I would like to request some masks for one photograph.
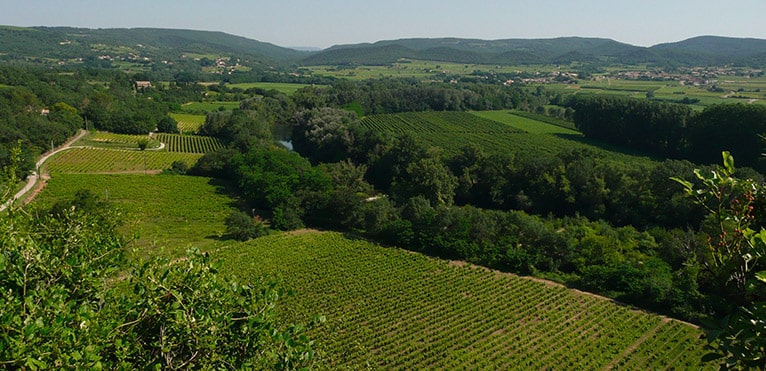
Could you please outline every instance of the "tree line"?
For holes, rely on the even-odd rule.
[[[766,131],[766,106],[753,104],[720,104],[707,107],[699,113],[686,106],[640,99],[596,96],[576,96],[568,104],[575,109],[574,120],[575,124],[586,136],[665,158],[687,159],[693,162],[705,164],[717,163],[722,151],[729,150],[741,165],[751,167],[763,172],[766,168],[761,155],[764,145],[762,136]]]

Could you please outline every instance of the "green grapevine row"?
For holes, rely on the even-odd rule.
[[[455,153],[468,143],[475,144],[487,154],[500,153],[555,153],[574,148],[589,149],[604,153],[606,150],[590,144],[584,138],[546,133],[528,133],[505,124],[465,112],[409,112],[403,113],[374,115],[366,116],[361,122],[362,126],[377,132],[389,132],[397,134],[407,133],[426,145],[439,147],[449,154]],[[632,162],[637,160],[648,161],[647,159],[609,151],[608,155],[617,160]]]
[[[90,140],[95,142],[116,143],[136,143],[142,139],[149,139],[148,135],[126,134],[120,134],[108,132],[100,132],[100,131],[90,135]]]
[[[683,365],[695,368],[706,368],[700,362],[705,342],[698,339],[702,331],[685,324],[615,304],[608,300],[562,287],[468,265],[457,267],[447,262],[396,249],[386,249],[361,241],[347,240],[341,234],[309,232],[304,234],[271,236],[256,240],[245,246],[226,249],[218,253],[240,277],[268,274],[284,277],[284,285],[300,290],[297,296],[287,299],[290,310],[283,314],[287,319],[303,321],[315,314],[325,315],[328,321],[311,335],[317,340],[323,367],[334,369],[352,368],[365,363],[387,369],[599,369],[607,368],[656,369]]]
[[[45,165],[51,174],[60,173],[101,173],[155,171],[169,168],[174,161],[184,161],[191,167],[203,155],[199,154],[166,152],[162,151],[147,151],[121,150],[97,148],[74,148],[58,154],[48,161]]]
[[[220,140],[214,137],[190,135],[170,134],[158,134],[154,137],[161,142],[166,144],[167,151],[171,152],[194,153],[205,153],[214,151],[223,147],[223,145]]]

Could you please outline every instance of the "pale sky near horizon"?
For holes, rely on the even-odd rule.
[[[522,0],[395,0],[373,1],[331,0],[281,0],[259,1],[233,0],[132,0],[128,1],[96,0],[0,0],[0,24],[18,26],[66,26],[92,28],[119,28],[152,27],[220,31],[287,47],[307,46],[324,48],[334,45],[416,37],[453,37],[487,39],[526,38],[548,38],[566,36],[601,37],[640,46],[679,41],[701,35],[766,38],[766,0],[738,0],[725,2],[718,0]]]

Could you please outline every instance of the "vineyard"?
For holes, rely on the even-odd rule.
[[[156,151],[140,151],[97,148],[74,148],[56,155],[45,164],[47,171],[52,174],[71,173],[106,173],[129,172],[157,171],[169,168],[174,161],[184,161],[190,166],[195,164],[203,154]]]
[[[511,125],[469,113],[467,112],[413,112],[390,114],[371,115],[361,119],[362,126],[378,132],[389,132],[397,134],[408,134],[424,144],[442,148],[448,154],[456,153],[460,148],[471,142],[489,154],[515,152],[538,153],[556,153],[569,149],[588,149],[607,153],[609,157],[621,161],[646,161],[647,159],[633,155],[628,151],[610,147],[591,141],[574,131],[531,119],[513,115],[508,120],[512,120],[517,125]]]
[[[170,117],[177,121],[177,125],[182,134],[195,134],[204,123],[205,119],[205,115],[190,114],[182,113],[169,113]]]
[[[579,132],[570,128],[563,127],[563,124],[555,124],[541,121],[522,111],[515,112],[505,111],[479,111],[472,113],[478,116],[506,124],[514,128],[533,134],[548,134],[581,135]],[[539,119],[546,119],[552,121],[557,119],[548,118],[544,116]]]
[[[222,249],[215,255],[224,261],[223,267],[239,277],[281,276],[285,287],[298,289],[297,295],[286,299],[284,316],[289,320],[306,321],[313,315],[325,315],[328,321],[313,331],[312,338],[317,339],[320,368],[333,369],[355,368],[364,365],[374,368],[411,370],[422,369],[641,369],[700,369],[705,341],[700,339],[703,332],[689,325],[618,305],[608,300],[555,285],[459,263],[452,263],[392,248],[384,248],[362,241],[348,239],[336,233],[306,231],[302,233],[274,235]]]
[[[89,146],[103,148],[128,148],[139,149],[139,140],[149,140],[148,148],[156,148],[160,145],[158,141],[150,139],[149,135],[120,134],[98,131],[90,133],[75,144],[78,146]]]
[[[166,150],[170,152],[191,153],[195,153],[202,154],[214,151],[223,147],[223,145],[219,139],[214,137],[190,135],[170,134],[156,134],[154,137],[161,142],[166,144]]]

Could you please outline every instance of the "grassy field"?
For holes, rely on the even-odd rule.
[[[170,113],[170,117],[177,121],[179,130],[184,134],[195,134],[204,123],[205,121],[205,115],[198,114],[178,113]]]
[[[229,195],[223,182],[209,178],[173,175],[112,174],[53,174],[48,184],[35,200],[33,206],[49,206],[60,200],[70,199],[78,189],[87,189],[125,211],[126,227],[124,232],[128,235],[137,237],[136,244],[145,254],[160,254],[172,257],[181,256],[191,245],[202,250],[209,250],[221,244],[220,236],[225,232],[224,219],[235,209],[236,203]]]
[[[137,235],[137,245],[142,253],[178,257],[191,245],[211,252],[213,258],[223,261],[222,271],[246,282],[264,275],[280,278],[282,287],[295,290],[296,294],[283,299],[278,308],[280,317],[292,321],[306,321],[314,315],[324,315],[327,321],[309,333],[317,348],[317,369],[356,369],[360,368],[411,369],[700,369],[704,342],[700,339],[701,331],[691,326],[616,304],[611,301],[549,283],[498,272],[466,264],[437,259],[395,248],[387,248],[337,233],[305,230],[271,235],[245,243],[221,240],[224,219],[237,203],[227,195],[225,186],[210,178],[162,175],[99,175],[61,174],[53,177],[33,205],[45,206],[70,197],[77,189],[87,189],[107,199],[125,212],[127,222],[125,232]]]
[[[266,90],[276,90],[287,95],[292,95],[296,91],[300,89],[312,85],[306,84],[284,83],[259,82],[255,83],[248,83],[228,84],[229,87],[242,89],[244,90],[257,87]]]

